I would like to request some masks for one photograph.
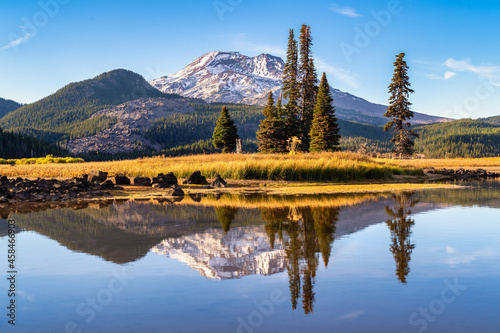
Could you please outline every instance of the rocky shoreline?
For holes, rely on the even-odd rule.
[[[149,187],[157,189],[164,189],[164,196],[183,197],[185,194],[183,190],[179,185],[177,179],[173,173],[164,174],[160,174],[153,178],[147,177],[136,177],[130,178],[121,174],[108,178],[108,172],[96,171],[93,172],[67,180],[49,179],[38,178],[34,180],[20,177],[10,179],[5,176],[0,177],[0,203],[31,202],[50,202],[91,199],[111,196],[110,190],[123,190],[123,186],[134,186]],[[205,185],[206,188],[217,188],[226,187],[227,183],[217,174],[215,180],[210,184],[200,171],[196,171],[182,183],[186,184]]]
[[[123,185],[130,189],[136,187],[142,188],[147,187],[158,190],[163,190],[163,196],[181,198],[185,196],[185,192],[178,183],[178,179],[172,172],[165,174],[159,174],[155,177],[134,177],[130,178],[122,174],[109,177],[107,172],[95,171],[88,174],[66,180],[36,178],[38,179],[0,177],[0,203],[41,202],[59,202],[89,200],[97,198],[112,197],[110,190],[124,190]],[[471,180],[493,178],[500,178],[500,173],[490,172],[483,169],[472,170],[460,169],[445,169],[425,168],[424,172],[429,180]],[[202,185],[201,189],[225,188],[228,184],[220,175],[216,174],[214,181],[210,184],[200,171],[195,171],[181,184],[186,185]]]
[[[493,172],[489,172],[483,169],[479,169],[469,170],[462,168],[455,170],[456,169],[436,168],[426,168],[423,170],[426,175],[431,175],[437,177],[441,179],[460,180],[470,180],[479,179],[496,178],[500,178],[500,173]]]

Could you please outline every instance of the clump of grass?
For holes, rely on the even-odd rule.
[[[13,159],[0,159],[0,164],[19,165],[45,164],[60,163],[82,163],[85,161],[81,158],[65,157],[55,157],[52,155],[47,155],[46,157],[40,158],[35,158]]]

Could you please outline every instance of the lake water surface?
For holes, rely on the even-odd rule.
[[[113,201],[48,208],[43,206],[0,206],[0,268],[2,277],[7,276],[8,266],[7,218],[17,224],[16,327],[7,323],[9,281],[4,277],[0,283],[1,332],[246,332],[482,332],[498,332],[500,306],[498,286],[500,281],[500,181],[466,183],[468,188],[380,194],[281,197],[250,196],[188,197],[179,202],[159,201]]]

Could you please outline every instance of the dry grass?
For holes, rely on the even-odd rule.
[[[491,158],[483,158],[467,159],[463,158],[449,159],[411,159],[407,160],[385,159],[374,159],[374,161],[382,164],[398,166],[402,167],[421,168],[419,169],[432,167],[437,168],[477,168],[481,167],[486,168],[500,168],[500,157],[495,157]]]
[[[254,179],[277,180],[318,181],[348,181],[370,179],[384,179],[396,174],[405,174],[416,175],[421,174],[421,170],[410,167],[391,165],[386,162],[378,162],[357,154],[339,152],[337,153],[302,154],[292,156],[284,155],[246,154],[242,155],[228,154],[198,155],[169,158],[159,157],[120,161],[79,163],[69,165],[63,164],[0,166],[0,175],[27,177],[74,177],[96,170],[108,172],[110,176],[121,173],[131,177],[142,176],[152,177],[160,173],[172,172],[179,178],[187,178],[193,171],[200,170],[206,177],[213,178],[216,173],[227,179]]]

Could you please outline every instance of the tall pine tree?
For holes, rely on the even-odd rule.
[[[286,152],[286,145],[287,135],[284,124],[285,122],[281,117],[281,96],[277,108],[274,104],[272,92],[269,92],[267,105],[265,107],[263,111],[265,118],[261,121],[260,128],[257,132],[258,148],[260,152],[267,153],[282,153]]]
[[[309,147],[309,133],[313,117],[314,110],[316,102],[316,97],[318,92],[317,77],[311,50],[312,44],[312,38],[310,30],[310,26],[303,24],[301,28],[299,41],[300,45],[300,56],[299,75],[301,79],[300,84],[300,113],[299,117],[301,122],[302,134],[302,148],[307,151]]]
[[[287,49],[287,54],[283,76],[283,97],[288,100],[284,108],[283,116],[286,134],[285,141],[294,136],[300,136],[299,108],[298,103],[300,96],[298,65],[298,45],[294,34],[294,30],[290,28]]]
[[[216,123],[216,126],[213,133],[213,144],[215,148],[222,149],[223,152],[226,153],[233,151],[236,147],[236,140],[239,139],[236,126],[235,126],[233,121],[230,117],[226,106],[222,106],[221,114]]]
[[[395,144],[394,153],[404,156],[411,156],[415,151],[413,137],[418,137],[418,134],[411,129],[411,125],[408,120],[412,118],[414,114],[410,109],[411,104],[408,100],[410,93],[414,93],[411,86],[407,72],[409,68],[404,58],[406,53],[400,53],[394,63],[394,74],[388,91],[391,95],[389,100],[390,104],[384,116],[391,120],[385,125],[384,130],[389,131],[394,127],[393,131],[394,135],[391,141]]]
[[[312,123],[309,135],[310,139],[310,152],[332,151],[336,151],[340,150],[340,139],[339,128],[335,114],[335,109],[332,104],[333,100],[325,73],[323,73],[317,97],[317,101],[315,106]]]

